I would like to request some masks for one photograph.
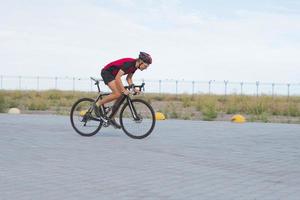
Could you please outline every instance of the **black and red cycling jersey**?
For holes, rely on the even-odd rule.
[[[136,65],[136,60],[138,59],[128,58],[124,58],[117,60],[110,63],[105,66],[102,70],[102,71],[104,70],[109,72],[115,77],[121,68],[125,73],[126,74],[132,74],[138,69],[134,66]]]

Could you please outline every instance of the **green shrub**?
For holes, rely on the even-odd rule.
[[[19,102],[16,100],[12,100],[8,102],[8,107],[10,108],[19,107]]]
[[[30,110],[47,110],[48,108],[47,104],[46,103],[42,101],[37,101],[39,102],[34,102],[30,103],[29,107],[27,108]]]
[[[49,91],[48,99],[53,100],[57,100],[61,98],[62,96],[62,92],[56,91],[52,90],[54,91]]]
[[[255,105],[252,105],[251,114],[257,115],[261,115],[263,113],[267,111],[266,108],[266,107],[262,101],[258,101]]]
[[[192,103],[191,99],[189,97],[186,97],[182,98],[182,103],[184,108],[191,107]]]
[[[156,95],[151,98],[155,101],[163,101],[164,100],[164,96],[162,95]]]
[[[269,117],[268,119],[269,115],[270,114],[263,112],[265,113],[262,113],[258,115],[252,115],[249,120],[251,122],[259,121],[267,123],[268,121],[269,123]]]
[[[75,96],[73,96],[75,95],[70,93],[66,95],[65,94],[65,98],[69,100],[73,100]]]
[[[300,111],[298,109],[297,104],[293,103],[289,105],[288,108],[288,115],[294,117],[300,116]]]
[[[262,114],[258,116],[258,120],[259,120],[266,123],[269,122],[268,115],[269,117],[268,113],[263,112]]]
[[[225,96],[220,96],[222,97],[217,98],[217,101],[221,103],[225,103],[229,101],[228,100]]]
[[[71,101],[66,99],[67,98],[61,98],[60,100],[56,102],[56,105],[62,106],[66,106],[64,107],[69,106],[71,107],[74,102]]]
[[[201,102],[197,102],[195,106],[197,111],[202,111],[203,107],[202,103]]]
[[[187,114],[183,116],[183,119],[186,120],[190,120],[191,118],[191,116]]]
[[[2,94],[0,94],[0,113],[4,113],[7,107],[6,108],[6,103],[4,98]]]
[[[169,118],[174,119],[180,118],[179,117],[179,115],[177,111],[178,108],[172,103],[168,104],[166,111],[167,114]]]
[[[22,92],[20,91],[13,91],[13,93],[12,91],[10,95],[13,100],[18,100],[22,98]]]
[[[237,106],[233,105],[229,105],[226,109],[226,114],[235,114],[239,111],[238,110]]]
[[[173,111],[167,115],[172,119],[175,119],[179,118],[179,114],[175,111]]]
[[[202,112],[203,116],[203,120],[207,121],[211,121],[215,119],[217,117],[217,113],[216,109],[215,104],[209,104],[205,105],[205,106]]]

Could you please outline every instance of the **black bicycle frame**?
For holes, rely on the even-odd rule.
[[[121,106],[126,99],[127,102],[134,119],[137,120],[138,120],[138,116],[136,110],[133,105],[130,97],[126,95],[122,95],[119,99],[117,99],[116,103],[113,105],[111,114],[109,116],[110,119],[112,119],[118,111]]]
[[[126,99],[128,104],[128,105],[132,114],[134,119],[137,120],[139,120],[138,115],[136,111],[136,110],[133,105],[130,97],[126,95],[122,95],[119,99],[117,99],[112,108],[112,113],[108,116],[111,120],[113,118],[118,111],[120,107],[123,103]],[[99,94],[96,99],[95,102],[96,102],[104,96],[111,94],[112,93],[101,93],[99,85],[99,81],[95,79],[91,79],[95,81],[95,85],[97,85],[97,87]],[[145,83],[141,83],[143,84],[139,86],[134,86],[140,89],[140,91],[145,88],[144,87]],[[102,108],[104,112],[107,107],[104,106],[106,105],[102,105]],[[129,89],[129,87],[127,86],[124,87],[127,89]]]

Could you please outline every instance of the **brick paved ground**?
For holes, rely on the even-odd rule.
[[[126,199],[130,200],[151,199],[214,199],[300,199],[300,125],[247,123],[243,124],[235,124],[227,122],[210,122],[169,120],[157,123],[156,129],[150,137],[143,140],[134,140],[129,138],[119,130],[103,129],[101,133],[89,138],[79,136],[71,129],[68,117],[58,116],[16,115],[9,115],[1,114],[0,119],[0,200],[67,199]]]

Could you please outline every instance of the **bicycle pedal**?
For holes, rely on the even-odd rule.
[[[102,117],[100,117],[100,120],[102,120],[103,124],[104,127],[108,127],[110,125],[110,121],[109,120]]]
[[[110,125],[110,123],[108,122],[103,122],[103,126],[105,127],[109,127]]]

